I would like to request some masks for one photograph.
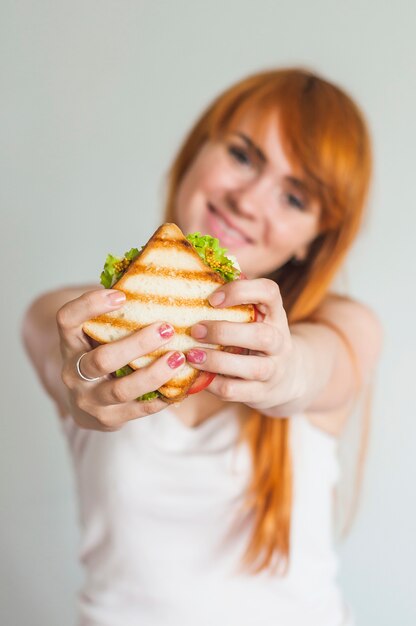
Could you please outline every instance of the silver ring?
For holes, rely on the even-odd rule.
[[[81,379],[82,379],[88,382],[93,382],[98,380],[102,377],[98,377],[92,378],[86,376],[81,372],[80,365],[81,360],[87,353],[88,352],[83,352],[80,356],[77,361],[76,366],[76,370]]]

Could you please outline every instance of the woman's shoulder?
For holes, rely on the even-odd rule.
[[[325,323],[336,331],[346,336],[340,337],[348,340],[351,348],[353,343],[358,348],[360,344],[370,354],[376,362],[380,352],[383,338],[383,328],[380,318],[375,310],[369,305],[360,300],[341,294],[334,292],[330,292],[326,297],[312,316],[313,321]]]
[[[377,313],[373,307],[361,300],[335,291],[331,291],[326,296],[318,308],[318,311],[329,310],[336,307],[345,307],[349,312],[354,311],[358,313],[366,315],[372,318],[375,323],[380,323]]]

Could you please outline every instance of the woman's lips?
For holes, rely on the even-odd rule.
[[[219,239],[220,243],[225,247],[236,249],[249,245],[251,242],[247,237],[229,225],[210,203],[208,204],[207,219],[207,224],[208,232],[213,236]]]

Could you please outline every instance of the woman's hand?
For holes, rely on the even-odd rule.
[[[202,348],[193,349],[187,352],[187,360],[196,368],[219,374],[207,389],[224,400],[242,402],[253,408],[264,410],[288,403],[300,397],[304,388],[299,365],[299,352],[290,332],[279,289],[275,282],[268,279],[255,279],[235,281],[224,285],[211,296],[210,301],[213,306],[224,307],[253,303],[259,312],[258,321],[250,323],[240,323],[221,321],[204,321],[194,326],[191,331],[192,336],[204,343],[218,344],[244,350],[239,354]],[[225,297],[219,302],[221,293]]]
[[[88,292],[64,305],[57,313],[57,323],[60,336],[61,350],[63,360],[62,379],[68,389],[69,409],[76,423],[81,427],[104,431],[118,430],[126,421],[158,412],[167,406],[161,399],[139,402],[135,398],[157,389],[173,377],[174,373],[184,364],[185,358],[182,353],[170,352],[158,359],[148,366],[122,378],[114,378],[111,373],[137,358],[158,349],[172,338],[174,331],[173,327],[163,322],[155,323],[118,341],[92,348],[89,340],[82,330],[82,324],[91,318],[120,308],[125,302],[124,293],[114,290],[100,290]],[[83,375],[88,378],[99,377],[97,381],[90,382],[82,379],[77,371],[78,359],[83,355],[79,366]]]

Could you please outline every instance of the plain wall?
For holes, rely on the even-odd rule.
[[[1,375],[0,536],[0,622],[9,626],[71,626],[75,619],[75,597],[83,576],[77,563],[78,531],[70,461],[54,408],[41,389],[23,353],[19,337],[22,313],[32,298],[42,291],[63,285],[95,281],[107,252],[119,253],[145,241],[159,223],[165,172],[178,144],[193,120],[217,92],[249,72],[278,65],[304,65],[315,69],[345,87],[359,102],[368,117],[374,138],[376,168],[369,217],[350,258],[347,271],[349,292],[374,307],[385,327],[385,345],[374,398],[373,425],[362,505],[351,535],[341,547],[341,578],[347,598],[356,611],[358,626],[413,626],[416,622],[415,578],[414,574],[416,513],[414,479],[416,472],[416,418],[414,394],[415,300],[415,251],[416,207],[414,187],[416,86],[415,3],[406,1],[308,0],[287,2],[195,1],[72,0],[0,1],[1,123],[1,266],[2,270],[1,345]]]

